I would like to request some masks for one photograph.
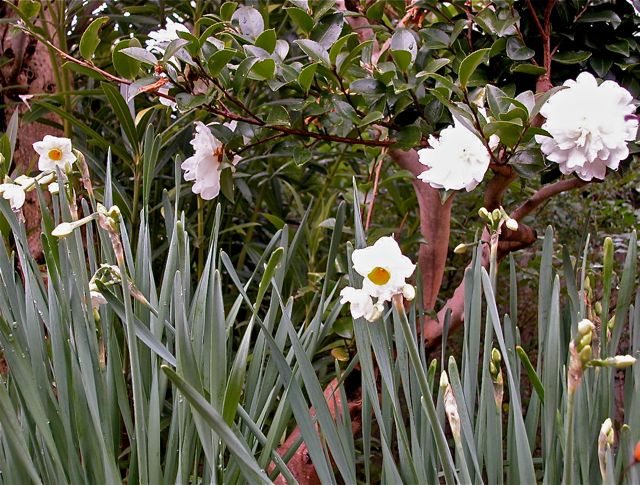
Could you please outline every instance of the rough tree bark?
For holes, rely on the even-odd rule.
[[[0,132],[5,132],[10,119],[17,109],[21,115],[29,109],[19,96],[27,96],[23,99],[28,103],[29,95],[48,94],[55,93],[57,87],[51,57],[47,48],[33,38],[11,28],[11,24],[0,24],[0,52],[11,61],[0,68],[0,83],[2,87],[2,99],[0,117]],[[13,169],[16,175],[28,173],[36,168],[37,162],[32,146],[34,142],[41,140],[46,135],[62,136],[62,131],[41,123],[28,123],[20,125],[17,135]],[[36,194],[33,190],[28,195],[23,210],[30,250],[36,259],[41,257],[42,251],[40,236],[40,212]],[[0,18],[16,17],[7,3],[3,1],[0,5]],[[60,119],[52,114],[47,114],[48,119],[60,123]],[[40,14],[50,18],[46,10]]]

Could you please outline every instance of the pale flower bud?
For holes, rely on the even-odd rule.
[[[60,224],[55,228],[54,228],[51,234],[56,237],[63,237],[67,236],[72,233],[75,227],[75,225],[71,223],[65,222],[64,222]]]
[[[52,182],[48,187],[48,191],[52,194],[58,194],[60,190],[59,185],[57,182]]]
[[[490,215],[488,211],[485,207],[481,207],[478,211],[479,218],[480,217],[488,220],[490,217]]]
[[[494,209],[491,214],[492,223],[500,220],[501,218],[501,213],[500,209]]]
[[[509,218],[508,218],[505,223],[506,227],[510,230],[513,231],[517,231],[518,229],[518,223],[515,219]]]
[[[409,284],[405,284],[402,288],[402,293],[404,297],[407,301],[411,301],[415,298],[416,294],[415,288],[411,285]]]
[[[449,385],[448,375],[447,375],[446,371],[444,371],[441,373],[440,380],[440,387],[443,388],[447,388]]]
[[[618,356],[610,357],[604,360],[604,364],[608,366],[612,366],[618,368],[624,368],[629,367],[635,364],[636,360],[637,359],[630,355],[616,355]]]
[[[606,437],[606,440],[609,445],[613,445],[614,439],[614,435],[613,431],[612,422],[610,418],[607,418],[603,423],[601,427],[600,433]]]
[[[467,244],[461,243],[462,244],[458,244],[454,249],[454,253],[457,254],[463,254],[467,252]]]
[[[373,308],[368,314],[364,316],[366,320],[370,322],[374,322],[381,318],[384,311],[384,306],[380,303],[376,303],[373,307]]]
[[[589,333],[595,329],[595,325],[588,319],[582,319],[578,324],[578,333],[581,335],[585,335]]]

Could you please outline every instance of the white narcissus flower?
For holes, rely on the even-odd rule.
[[[220,170],[224,153],[224,146],[222,142],[217,139],[206,125],[201,122],[196,122],[196,133],[190,144],[194,147],[194,155],[188,158],[182,163],[181,168],[185,171],[184,178],[188,181],[195,181],[192,190],[195,194],[199,194],[204,200],[210,200],[214,198],[219,194],[220,188]],[[237,156],[233,160],[234,166],[241,158]]]
[[[407,257],[403,255],[396,241],[391,237],[381,237],[374,245],[363,249],[355,250],[352,255],[353,269],[364,277],[363,290],[372,297],[377,297],[379,301],[389,301],[393,295],[403,293],[403,289],[406,283],[405,279],[412,275],[416,267]]]
[[[163,54],[169,43],[180,38],[177,32],[190,32],[188,28],[184,25],[167,18],[165,28],[153,31],[148,34],[148,39],[145,43],[147,51]]]
[[[371,296],[364,290],[351,287],[345,287],[340,294],[342,304],[350,303],[350,309],[352,317],[355,319],[363,317],[368,320],[371,320],[375,312],[375,308]]]
[[[575,80],[568,80],[564,84],[567,88],[556,93],[542,106],[540,113],[547,119],[541,127],[548,131],[551,137],[536,135],[536,140],[549,160],[559,164],[560,171],[565,174],[574,173],[583,180],[604,179],[607,168],[617,170],[619,163],[629,155],[627,142],[635,139],[638,126],[637,118],[626,118],[635,112],[632,95],[613,81],[605,81],[599,85],[593,75],[584,71]]]
[[[26,196],[24,188],[21,185],[9,183],[0,184],[0,192],[2,196],[5,200],[9,201],[11,207],[15,212],[21,209],[25,202]]]
[[[429,141],[430,147],[418,150],[419,162],[429,168],[417,177],[437,189],[456,190],[465,189],[470,192],[482,181],[490,163],[490,155],[486,147],[477,135],[461,124],[458,120],[454,120],[455,124],[442,130],[438,139],[430,135]]]
[[[34,143],[33,148],[39,154],[38,168],[42,171],[54,170],[58,166],[63,172],[70,167],[77,158],[72,149],[72,144],[70,139],[62,137],[58,137],[47,135],[42,140]]]

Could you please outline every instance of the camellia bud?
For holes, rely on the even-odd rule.
[[[405,284],[402,288],[402,293],[404,297],[407,301],[411,301],[415,298],[416,294],[415,289],[412,285],[408,284]]]
[[[515,219],[509,218],[508,218],[505,223],[506,227],[510,230],[513,231],[517,231],[518,229],[518,223]]]

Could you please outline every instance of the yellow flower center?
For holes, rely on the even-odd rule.
[[[369,280],[375,284],[380,286],[386,284],[389,280],[391,276],[389,271],[381,267],[375,267],[368,275]]]
[[[57,148],[53,148],[55,149],[51,149],[48,153],[48,156],[51,160],[56,161],[60,161],[62,158],[63,154],[61,150]]]

